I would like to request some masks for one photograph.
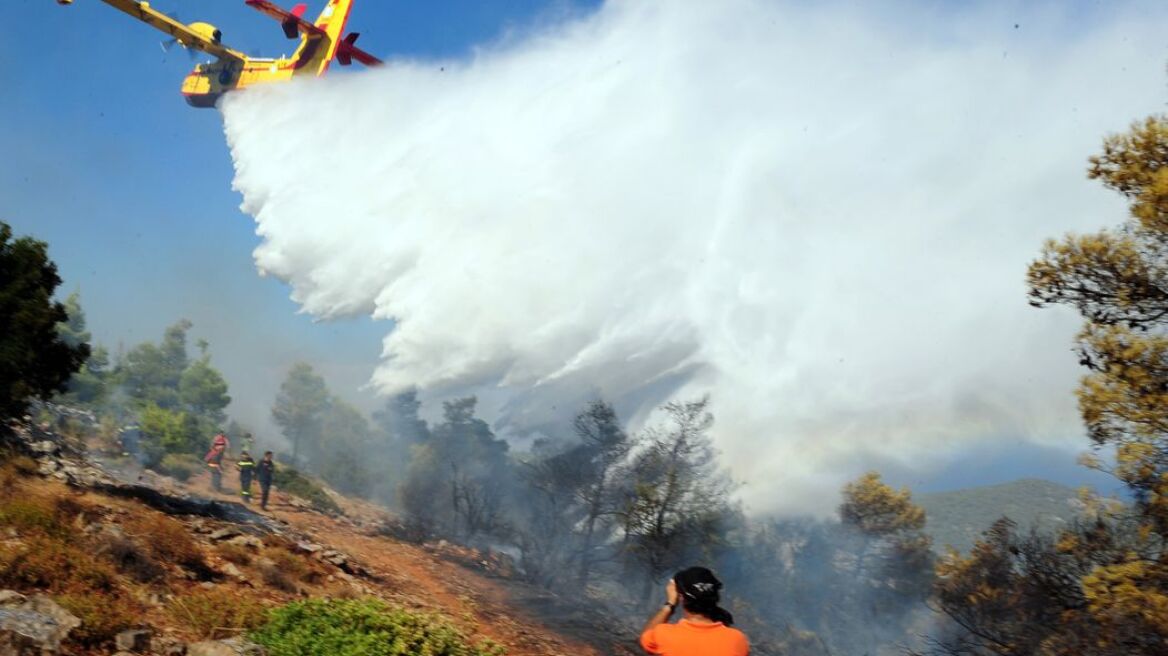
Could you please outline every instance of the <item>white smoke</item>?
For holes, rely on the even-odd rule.
[[[254,216],[262,242],[254,254],[260,271],[288,281],[303,310],[324,318],[363,314],[395,320],[372,382],[384,393],[417,386],[434,394],[478,388],[503,397],[502,421],[514,428],[535,426],[594,394],[621,401],[636,419],[663,399],[711,393],[718,421],[715,439],[751,507],[758,510],[830,509],[840,483],[875,463],[929,470],[971,443],[994,438],[1052,442],[1082,439],[1071,392],[1078,374],[1069,350],[1076,323],[1071,313],[1027,307],[1023,273],[1046,237],[1115,223],[1123,217],[1123,204],[1084,177],[1085,161],[1106,134],[1161,106],[1166,13],[1163,7],[1128,5],[1079,16],[1057,4],[957,11],[898,4],[862,11],[746,0],[684,1],[610,1],[595,14],[485,48],[468,62],[391,62],[386,69],[304,83],[260,87],[230,97],[223,108],[245,212]]]

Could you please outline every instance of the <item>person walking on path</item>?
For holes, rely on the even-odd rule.
[[[742,632],[730,627],[733,623],[732,615],[718,605],[722,584],[708,568],[691,567],[676,574],[666,585],[666,603],[649,620],[644,627],[639,640],[646,653],[663,656],[748,656],[750,643]],[[666,623],[680,602],[683,612],[683,618],[675,624]]]
[[[255,462],[247,451],[242,451],[239,459],[236,464],[240,474],[240,495],[244,502],[250,504],[251,500],[251,485],[256,466]]]
[[[223,460],[229,446],[229,441],[224,433],[221,431],[213,438],[211,447],[204,459],[210,470],[212,486],[216,492],[222,492],[222,466]]]
[[[261,509],[266,510],[268,502],[270,490],[274,473],[274,468],[273,453],[270,451],[266,451],[256,468],[256,474],[259,484],[261,492]]]

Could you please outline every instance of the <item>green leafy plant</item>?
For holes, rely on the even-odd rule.
[[[299,497],[309,502],[317,509],[325,512],[341,514],[341,509],[325,491],[315,482],[295,469],[284,466],[277,466],[273,478],[273,484],[283,492]]]
[[[177,454],[171,453],[162,457],[158,467],[159,471],[180,481],[185,482],[193,475],[202,469],[203,463],[197,458],[188,454]]]
[[[299,656],[313,654],[329,654],[333,656],[402,656],[422,654],[430,656],[503,656],[505,650],[490,641],[471,643],[456,629],[437,617],[413,612],[399,607],[392,607],[376,599],[346,600],[313,600],[291,603],[269,612],[269,622],[251,634],[251,639],[266,647],[270,656]]]

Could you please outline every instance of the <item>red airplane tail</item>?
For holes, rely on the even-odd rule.
[[[291,39],[303,34],[301,50],[312,41],[314,45],[311,52],[316,52],[321,65],[321,73],[327,66],[329,61],[335,58],[342,66],[349,66],[354,59],[367,66],[381,65],[382,61],[353,45],[360,35],[354,32],[342,37],[351,7],[352,0],[330,0],[314,24],[310,23],[303,18],[308,6],[304,3],[296,4],[291,11],[284,10],[268,0],[244,0],[249,6],[279,21],[286,36]],[[328,48],[328,53],[321,53],[317,48],[325,43]]]

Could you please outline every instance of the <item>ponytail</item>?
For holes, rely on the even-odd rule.
[[[722,623],[727,626],[733,626],[733,617],[730,612],[718,605],[716,601],[696,600],[691,600],[683,596],[683,605],[687,611],[703,616],[713,621]]]
[[[720,622],[730,627],[733,623],[733,617],[730,612],[719,606],[721,583],[708,568],[692,567],[675,574],[674,580],[681,598],[683,607],[689,612],[703,616],[715,622]]]

